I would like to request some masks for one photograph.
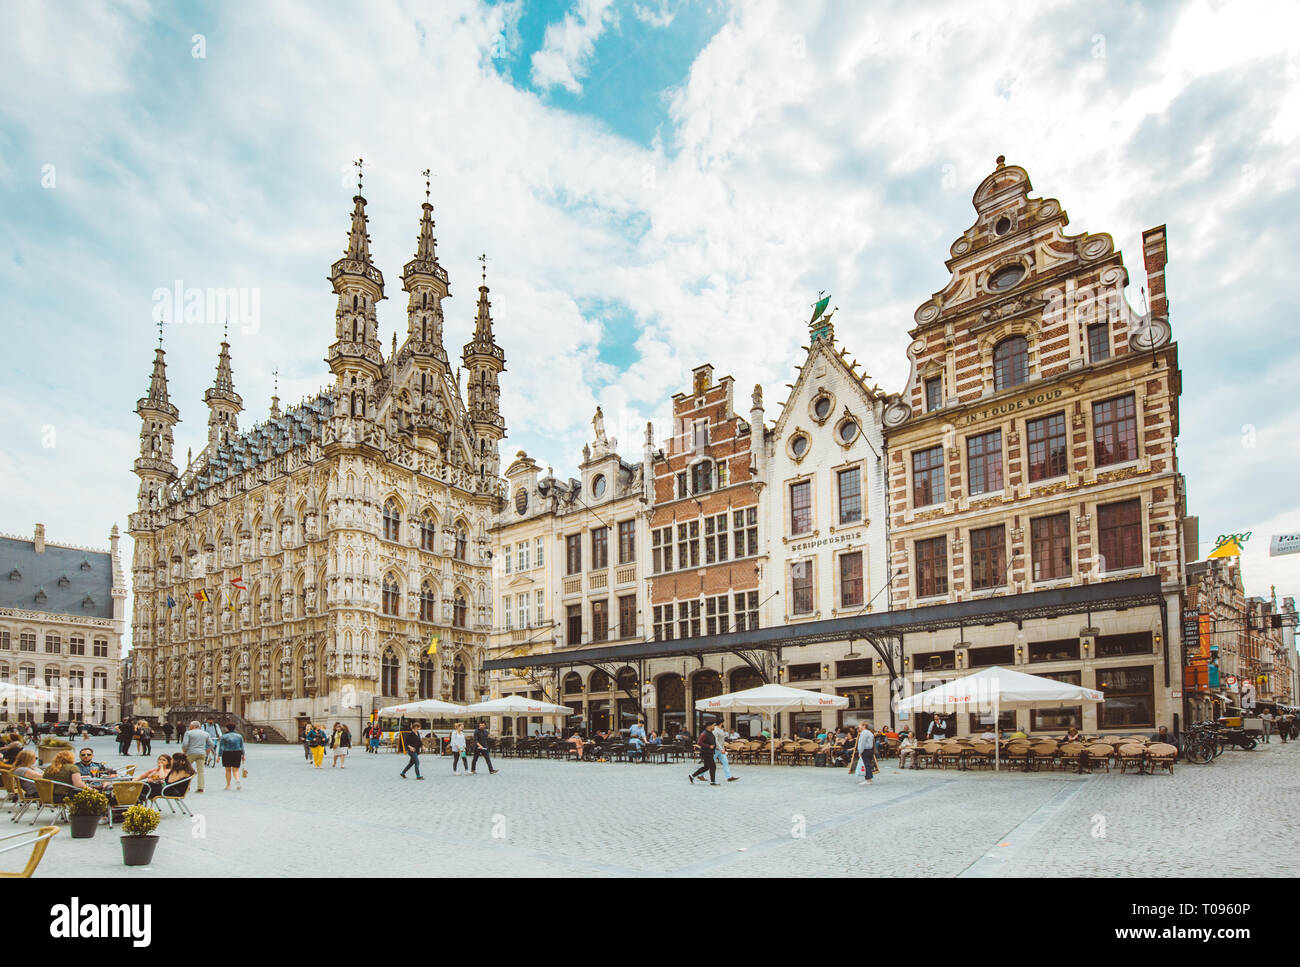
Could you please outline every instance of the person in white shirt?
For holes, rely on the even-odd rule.
[[[859,760],[859,772],[863,777],[859,785],[865,785],[871,782],[875,767],[874,755],[875,737],[869,726],[864,723],[859,732],[857,743],[857,749]]]
[[[717,744],[714,754],[715,761],[722,770],[727,782],[736,781],[738,777],[732,776],[729,766],[729,761],[725,751],[725,745],[726,739],[725,730],[720,723],[714,723],[712,728]]]
[[[453,732],[450,737],[450,747],[453,759],[453,774],[456,774],[458,764],[462,764],[466,767],[461,774],[465,775],[469,774],[468,768],[467,749],[466,737],[463,730],[463,723],[457,723]]]
[[[900,740],[898,756],[899,764],[899,769],[907,768],[907,760],[911,758],[911,767],[914,769],[918,768],[916,757],[918,751],[917,746],[915,741],[909,732],[904,732]]]

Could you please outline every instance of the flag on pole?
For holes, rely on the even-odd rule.
[[[210,599],[206,591],[207,590],[201,590],[194,593],[193,597],[196,600],[209,603]]]
[[[237,577],[229,582],[230,584],[239,590],[244,591],[248,591],[242,577]]]
[[[176,603],[173,597],[169,594],[167,597],[167,607],[170,609],[175,607]]]
[[[439,642],[439,636],[435,633],[431,635],[429,645],[426,652],[427,655],[436,655]]]
[[[233,599],[228,597],[227,599],[228,611],[234,612],[237,610]]]

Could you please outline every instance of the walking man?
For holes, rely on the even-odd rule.
[[[720,722],[713,725],[713,732],[716,743],[715,759],[720,766],[727,782],[736,781],[738,777],[734,777],[731,773],[729,765],[729,760],[725,752],[726,730]]]
[[[689,774],[689,779],[692,785],[697,777],[701,777],[706,771],[709,775],[710,785],[717,786],[716,777],[716,768],[714,756],[717,744],[712,732],[707,726],[698,737],[702,765],[693,773]]]
[[[1261,717],[1263,742],[1269,743],[1273,728],[1274,717],[1270,711],[1265,710]]]
[[[857,748],[859,760],[859,772],[863,777],[859,785],[869,784],[872,780],[874,769],[875,758],[874,754],[875,738],[868,724],[863,724],[858,737]]]
[[[125,721],[119,724],[117,731],[117,738],[119,749],[119,754],[125,756],[130,756],[130,746],[133,736],[133,730],[131,724]]]
[[[481,721],[473,734],[474,746],[474,752],[471,767],[471,774],[476,774],[477,763],[481,755],[485,761],[490,774],[495,774],[499,771],[493,768],[489,753],[489,734],[486,723]]]
[[[200,727],[200,723],[196,720],[189,723],[189,729],[179,737],[179,741],[182,746],[182,751],[194,767],[197,778],[197,794],[204,791],[206,755],[208,749],[215,748],[215,744],[209,734]]]
[[[407,771],[414,767],[417,781],[423,779],[420,773],[419,756],[422,750],[422,743],[418,732],[413,725],[408,724],[401,734],[401,740],[408,755],[408,762],[405,768],[399,774],[401,778],[406,778]]]

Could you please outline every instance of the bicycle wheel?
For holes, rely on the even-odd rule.
[[[1207,764],[1212,760],[1213,756],[1205,742],[1198,739],[1198,740],[1188,743],[1184,751],[1185,758],[1189,763],[1202,764]]]

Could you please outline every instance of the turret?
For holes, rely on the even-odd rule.
[[[374,383],[380,379],[383,365],[382,350],[377,333],[376,303],[384,298],[382,273],[371,260],[365,210],[366,200],[361,194],[360,176],[357,195],[353,197],[354,207],[345,254],[332,265],[330,279],[338,298],[336,313],[336,341],[330,346],[327,361],[336,378],[336,391],[341,415],[362,418],[374,418]]]
[[[228,340],[222,339],[214,385],[205,392],[204,399],[210,411],[208,422],[208,444],[210,453],[230,440],[237,433],[237,414],[242,411],[242,398],[234,391]]]
[[[173,426],[180,421],[177,408],[170,403],[165,366],[165,358],[160,327],[159,345],[156,351],[148,395],[137,402],[136,412],[141,417],[140,452],[134,463],[134,471],[141,481],[138,496],[138,509],[142,512],[160,508],[166,501],[166,488],[177,478],[177,470],[172,461]]]
[[[480,475],[496,476],[498,466],[498,444],[505,434],[505,424],[499,409],[499,374],[505,370],[504,350],[494,340],[488,295],[484,271],[483,283],[479,289],[478,312],[473,340],[464,346],[463,357],[468,376],[467,399],[468,413],[475,437],[473,442]]]

